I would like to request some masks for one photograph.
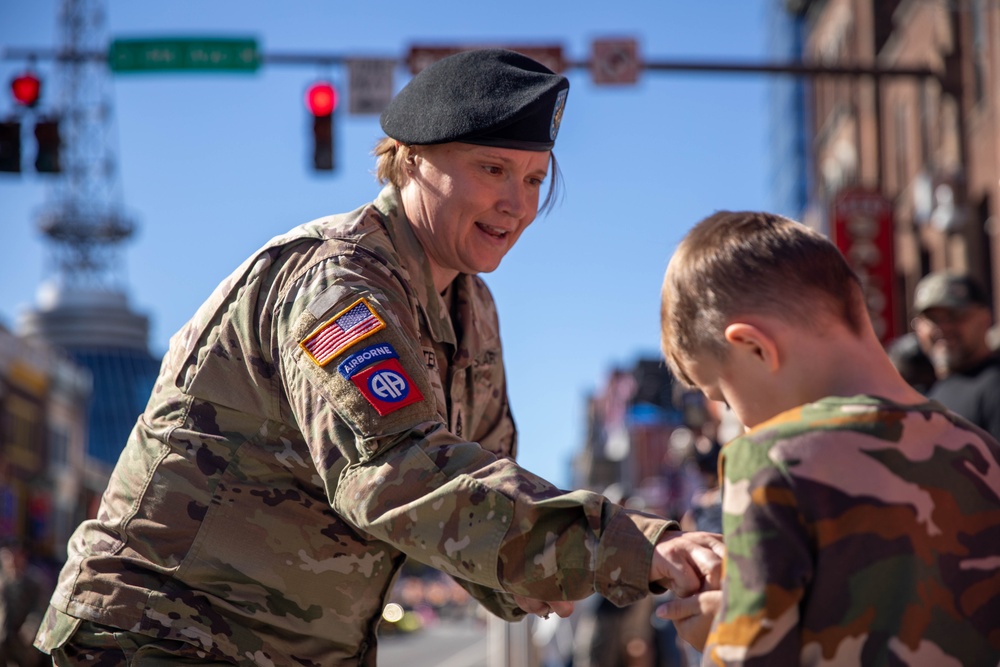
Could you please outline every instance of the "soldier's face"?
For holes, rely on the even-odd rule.
[[[550,153],[454,143],[417,147],[416,157],[409,167],[408,180],[402,191],[404,209],[428,257],[436,286],[442,291],[458,273],[492,272],[537,215],[541,187],[548,170]]]

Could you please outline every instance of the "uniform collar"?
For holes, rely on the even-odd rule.
[[[403,210],[399,190],[390,185],[382,189],[374,204],[385,219],[388,233],[401,258],[401,262],[409,277],[430,334],[435,341],[457,345],[457,338],[451,320],[448,306],[435,288],[426,253],[413,231],[412,227]],[[466,277],[460,274],[456,281]]]

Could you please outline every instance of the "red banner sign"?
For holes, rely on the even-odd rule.
[[[851,188],[840,192],[834,200],[831,229],[831,237],[861,280],[867,305],[875,332],[883,343],[887,343],[897,336],[895,286],[894,243],[894,210],[891,202],[878,192],[859,188]]]

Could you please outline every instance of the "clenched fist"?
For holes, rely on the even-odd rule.
[[[722,565],[725,549],[721,536],[715,533],[668,531],[656,546],[651,566],[650,582],[660,585],[671,590],[679,597],[686,597],[702,591],[719,589],[721,583]]]

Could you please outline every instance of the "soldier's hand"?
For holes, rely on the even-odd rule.
[[[720,605],[721,599],[721,591],[713,590],[696,594],[686,598],[676,598],[663,603],[657,607],[655,614],[658,618],[672,620],[679,636],[699,651],[703,651],[712,623]]]
[[[574,607],[574,603],[570,601],[554,601],[548,602],[525,597],[513,594],[515,601],[521,609],[530,614],[534,614],[546,619],[552,611],[560,617],[565,618],[572,614]]]
[[[722,560],[725,554],[725,548],[720,534],[702,532],[667,531],[655,547],[654,556],[651,564],[650,581],[672,590],[678,597],[685,597],[704,590],[719,589],[721,581]]]

